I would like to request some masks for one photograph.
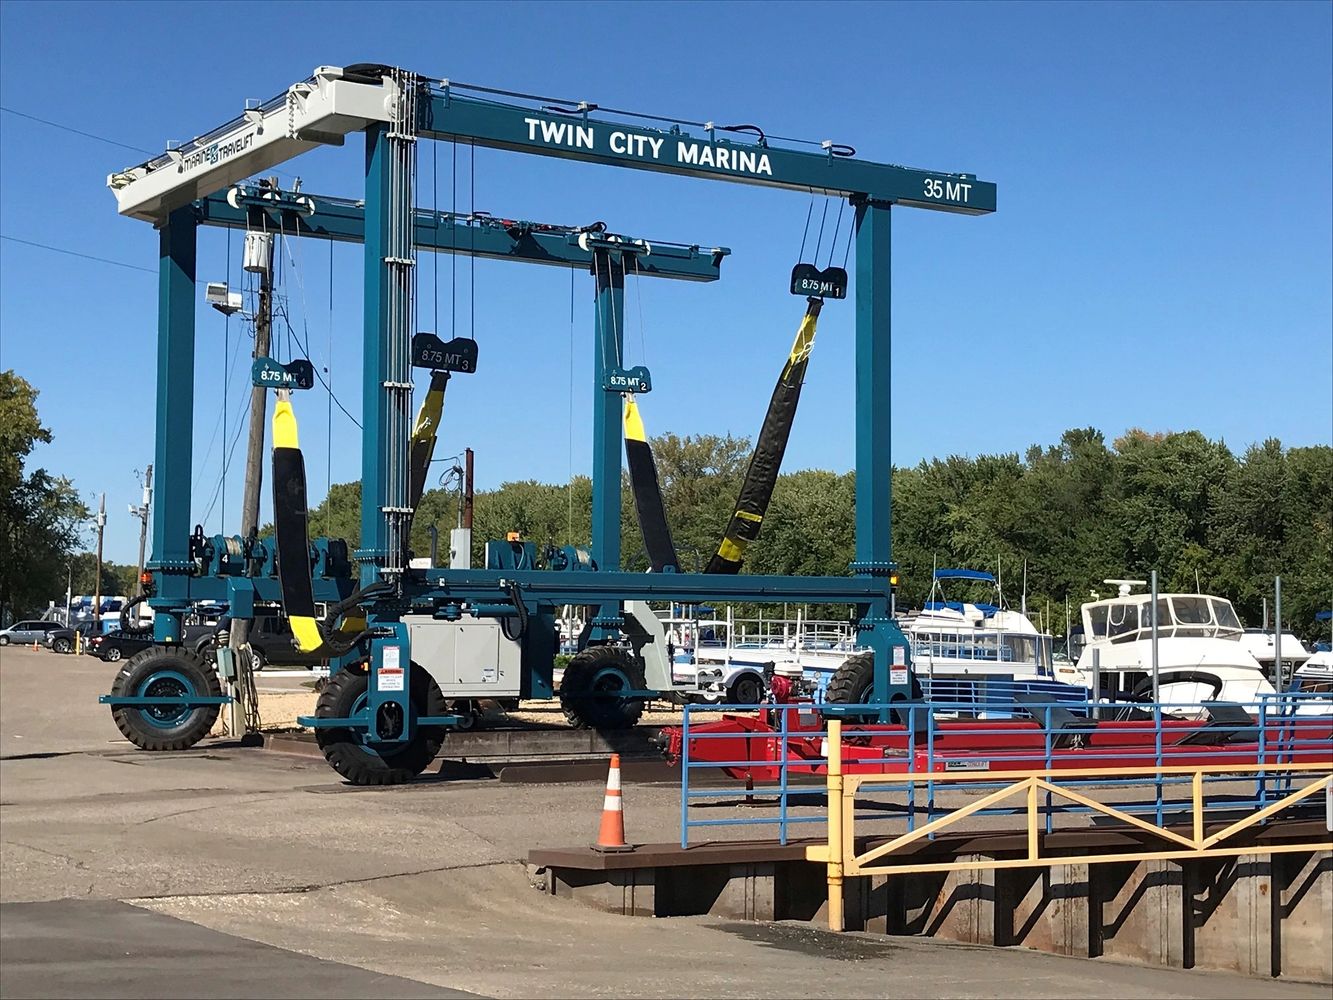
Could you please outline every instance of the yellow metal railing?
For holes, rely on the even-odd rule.
[[[1185,860],[1246,854],[1333,851],[1333,835],[1265,845],[1260,849],[1251,844],[1225,845],[1233,836],[1316,794],[1333,795],[1333,759],[1256,764],[1223,763],[1198,766],[1101,767],[974,772],[843,774],[841,719],[828,720],[827,843],[807,848],[807,860],[827,863],[829,929],[844,930],[843,882],[846,877],[1154,860]],[[855,851],[855,803],[860,787],[915,783],[1005,785],[860,854]],[[898,851],[1022,794],[1026,824],[1026,853],[1021,857],[925,863],[884,863]],[[1107,851],[1089,855],[1045,855],[1041,854],[1041,794],[1063,799],[1161,838],[1171,846],[1163,850]],[[1173,775],[1190,777],[1190,835],[1154,824],[1089,795],[1090,789],[1075,789],[1058,783],[1143,778],[1146,786]],[[1204,780],[1208,777],[1235,777],[1262,773],[1268,775],[1310,776],[1307,782],[1270,804],[1209,834],[1205,830]],[[1179,802],[1172,805],[1177,812],[1187,803]]]

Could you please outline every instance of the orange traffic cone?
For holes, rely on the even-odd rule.
[[[34,640],[32,647],[32,651],[40,651],[40,646],[38,641]]]
[[[621,782],[620,759],[619,754],[612,754],[610,764],[598,839],[592,849],[601,852],[622,852],[634,850],[625,840],[623,805]]]

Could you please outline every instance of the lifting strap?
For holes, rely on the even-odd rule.
[[[634,395],[628,392],[624,396],[624,433],[628,469],[640,527],[651,566],[651,572],[660,573],[668,568],[672,571],[678,571],[678,559],[666,519],[657,470]]]
[[[422,498],[441,420],[445,394],[450,376],[449,371],[433,370],[431,374],[431,383],[417,415],[410,440],[410,464],[408,506],[415,511]]]
[[[307,494],[306,475],[303,454],[299,446],[297,423],[288,391],[279,391],[273,417],[273,501],[277,568],[284,612],[288,617],[297,647],[304,653],[314,653],[326,644],[316,618],[309,552]]]
[[[776,385],[731,518],[721,543],[703,572],[713,574],[735,574],[740,570],[749,544],[756,539],[772,496],[795,415],[808,362],[815,338],[817,321],[824,300],[811,296],[788,358]]]

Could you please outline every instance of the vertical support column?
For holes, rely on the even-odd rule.
[[[602,571],[619,571],[621,558],[621,431],[622,407],[620,394],[604,388],[607,369],[621,366],[624,311],[624,273],[619,261],[603,250],[594,250],[594,271],[596,282],[594,353],[592,511],[591,540],[593,558]]]
[[[867,201],[856,207],[856,386],[855,405],[856,433],[856,557],[862,571],[891,561],[890,509],[891,505],[891,235],[890,206]]]
[[[620,393],[605,389],[607,369],[623,366],[624,294],[624,272],[621,258],[597,248],[594,253],[595,307],[591,545],[592,557],[601,571],[619,571],[621,562],[621,509],[622,451],[621,438],[622,404]],[[619,605],[609,604],[601,606],[590,637],[595,641],[615,637],[621,622]]]
[[[152,567],[158,571],[157,594],[152,603],[156,611],[154,634],[159,641],[180,640],[181,614],[188,600],[189,540],[191,525],[191,496],[195,329],[196,219],[191,206],[173,210],[160,230],[156,436],[154,465],[158,479],[158,501],[152,511]]]
[[[874,650],[874,683],[870,700],[876,704],[913,697],[909,676],[910,659],[907,641],[890,616],[891,530],[891,209],[888,203],[865,200],[855,206],[856,244],[856,352],[855,415],[856,441],[856,557],[851,569],[858,575],[883,578],[885,595],[872,601],[859,622],[864,642]]]
[[[387,552],[386,525],[382,510],[388,501],[387,458],[390,443],[389,401],[383,386],[389,377],[389,267],[385,260],[390,239],[390,156],[387,124],[372,124],[365,129],[365,227],[364,260],[362,471],[360,569],[361,586],[378,581]]]

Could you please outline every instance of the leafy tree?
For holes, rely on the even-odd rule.
[[[45,606],[53,594],[64,592],[71,553],[80,541],[80,525],[90,514],[68,479],[53,476],[41,468],[25,473],[26,460],[35,445],[51,441],[50,431],[41,425],[36,408],[37,390],[12,370],[0,372],[0,622]]]

